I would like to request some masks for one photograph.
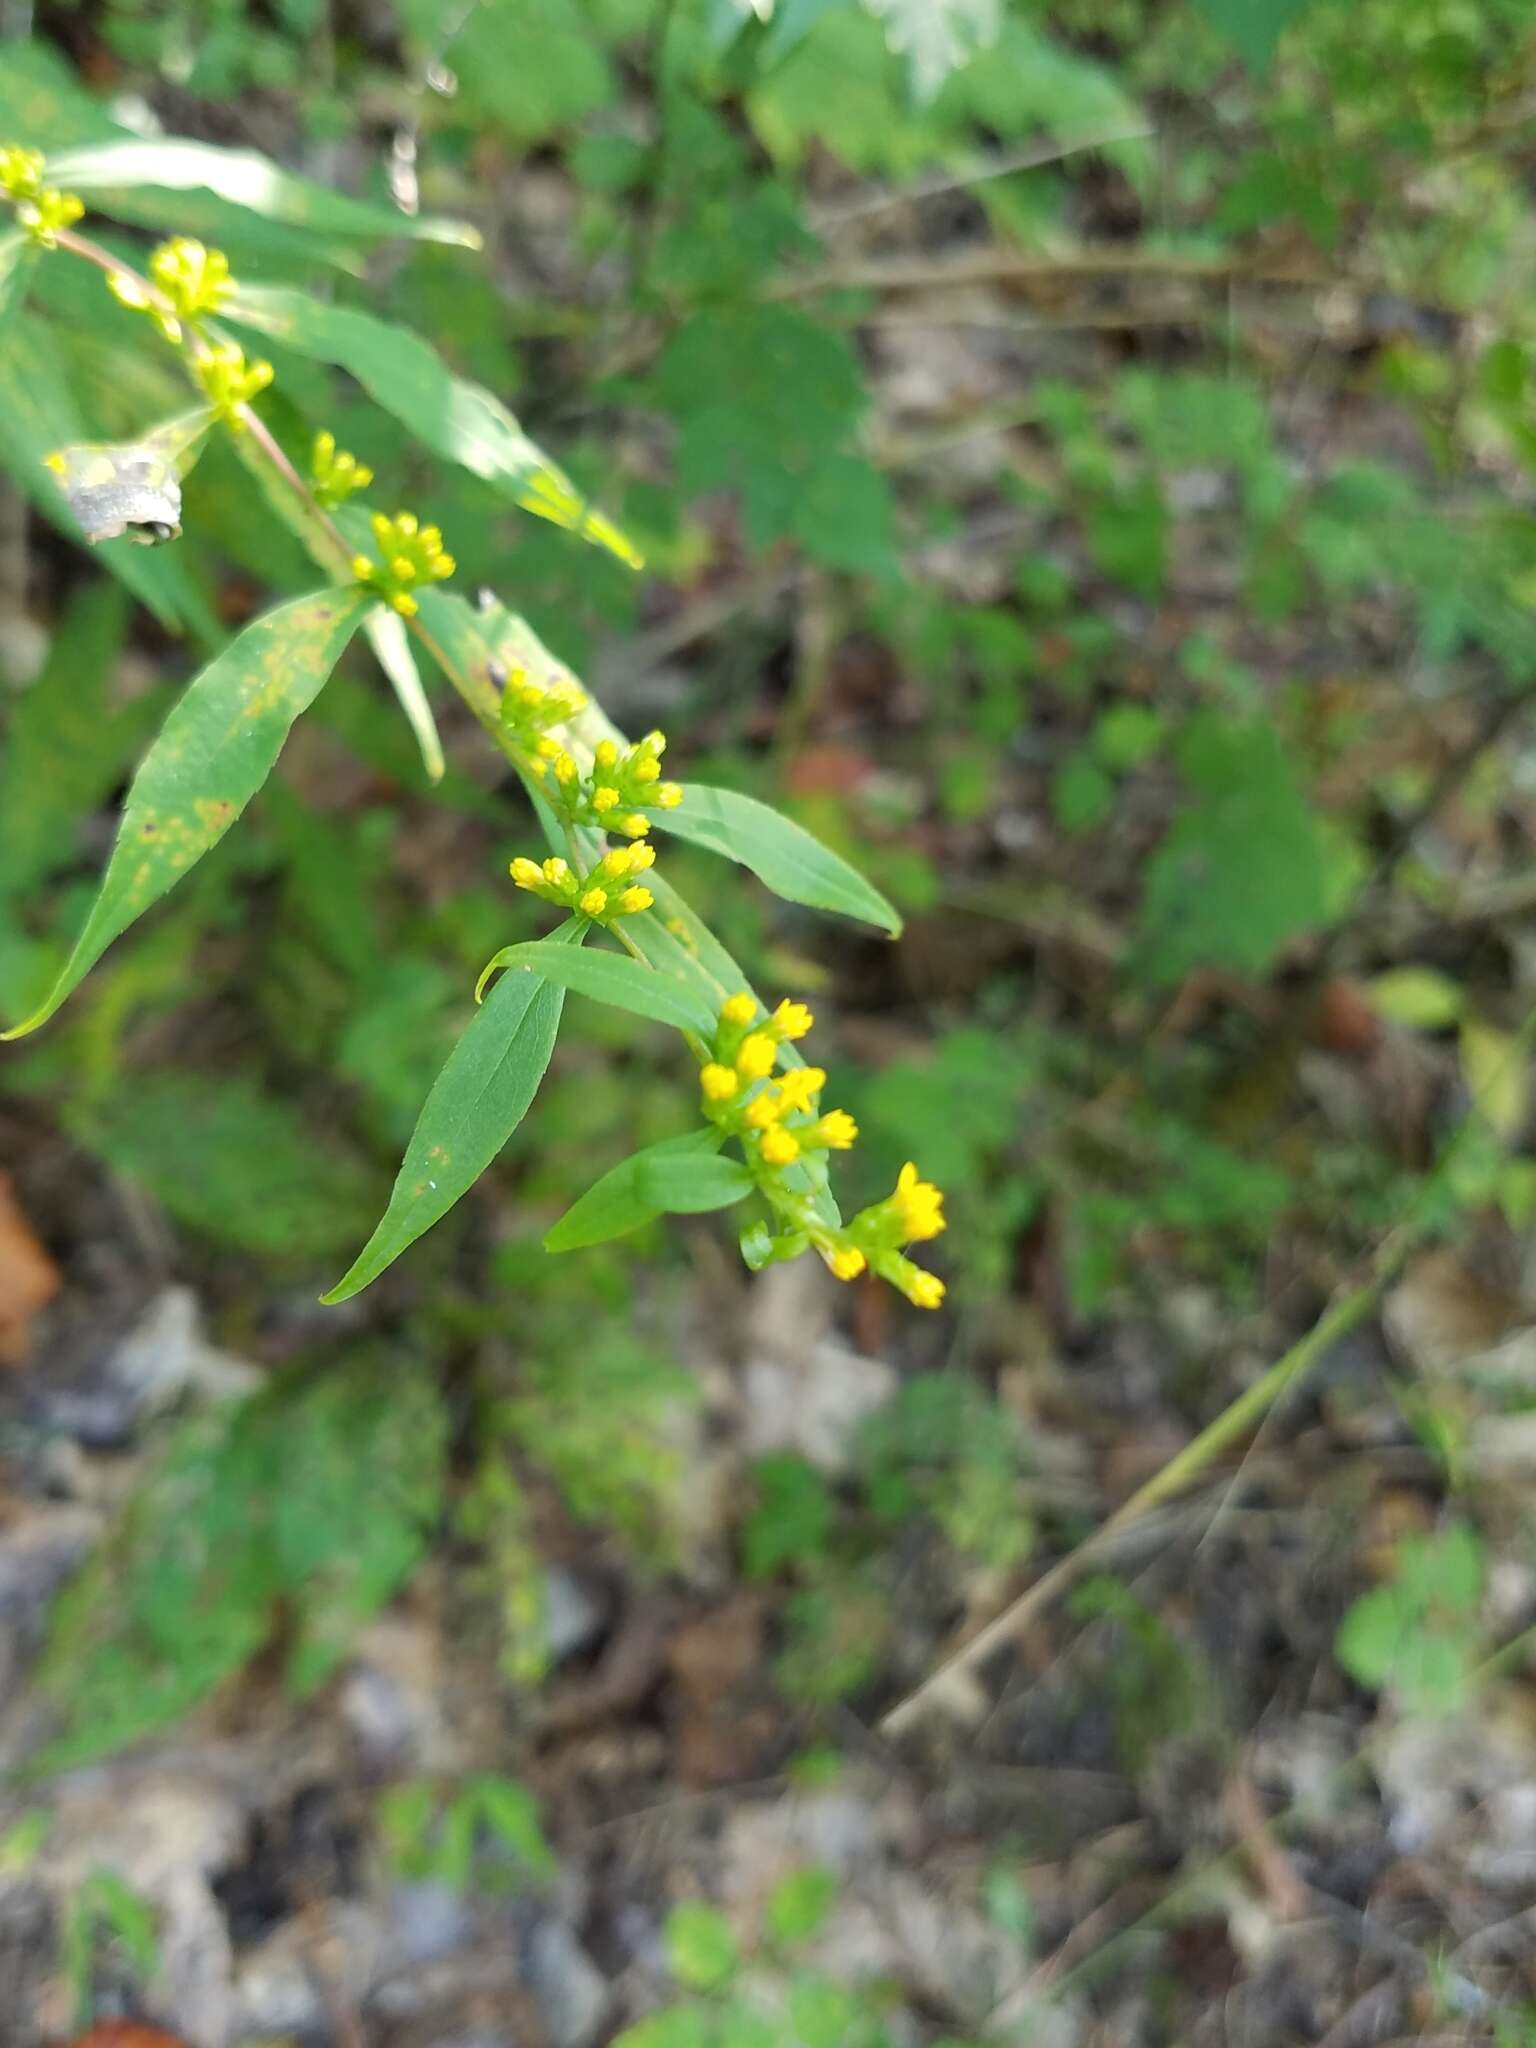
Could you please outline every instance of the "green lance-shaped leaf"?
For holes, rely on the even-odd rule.
[[[265,780],[295,719],[313,702],[359,624],[370,601],[362,592],[325,591],[291,601],[252,623],[188,687],[137,771],[99,895],[53,990],[37,1012],[3,1037],[16,1038],[37,1028],[53,1014],[111,942],[219,842]]]
[[[447,1212],[501,1151],[529,1108],[552,1055],[564,1002],[564,988],[530,973],[504,976],[479,1009],[433,1084],[409,1144],[386,1212],[352,1267],[322,1299],[328,1304],[343,1302],[370,1285],[399,1255]],[[561,938],[545,942],[552,950],[579,946],[582,929],[572,924]]]
[[[626,954],[603,951],[574,951],[555,939],[514,944],[499,951],[482,971],[480,990],[496,970],[521,968],[595,1000],[683,1031],[709,1033],[714,1029],[714,1016],[693,987],[644,965]]]
[[[390,682],[418,744],[427,778],[434,783],[440,782],[445,772],[445,760],[435,717],[421,681],[403,622],[395,612],[378,605],[368,616],[364,627],[371,647]]]
[[[569,478],[529,439],[512,413],[486,389],[454,375],[429,343],[405,329],[355,309],[333,305],[294,289],[243,287],[227,311],[227,317],[282,342],[299,353],[347,370],[384,409],[395,415],[427,447],[476,474],[523,508],[606,548],[634,568],[642,558],[621,531],[588,505]]]
[[[753,798],[725,789],[687,784],[679,807],[655,813],[656,826],[748,867],[774,893],[793,902],[854,917],[897,935],[903,923],[894,906],[850,865],[795,822]]]
[[[17,231],[0,237],[0,333],[4,328],[9,316],[20,309],[30,266],[28,259],[31,245],[27,236]]]
[[[718,1154],[723,1134],[703,1128],[647,1147],[614,1167],[589,1189],[548,1232],[543,1243],[550,1253],[585,1249],[631,1232],[664,1213],[703,1213],[733,1205],[753,1190],[752,1176],[741,1162]]]
[[[257,216],[327,235],[361,238],[398,237],[480,248],[481,236],[469,223],[404,213],[337,193],[286,171],[254,151],[227,149],[182,138],[106,142],[49,156],[49,181],[80,195],[151,194],[204,190]],[[163,212],[174,220],[174,206]]]

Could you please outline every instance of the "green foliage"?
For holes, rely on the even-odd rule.
[[[597,1181],[544,1236],[546,1250],[564,1252],[587,1248],[627,1234],[665,1214],[702,1214],[735,1204],[753,1192],[753,1182],[745,1167],[733,1159],[718,1156],[721,1133],[701,1130],[661,1141],[630,1156]]]
[[[786,1875],[766,1900],[760,1955],[745,1957],[730,1924],[719,1911],[701,1902],[679,1903],[668,1912],[663,1931],[668,1967],[686,1995],[623,2032],[614,2048],[887,2048],[894,2037],[885,2024],[886,1998],[879,1984],[849,1983],[801,1961],[798,1953],[820,1933],[838,1901],[838,1880],[833,1872],[811,1865]]]
[[[1475,1532],[1467,1525],[1453,1522],[1430,1537],[1408,1537],[1402,1544],[1393,1581],[1361,1595],[1344,1616],[1335,1645],[1340,1664],[1362,1685],[1390,1693],[1407,1714],[1431,1717],[1455,1714],[1465,1701],[1482,1642],[1478,1619],[1484,1580],[1483,1549]]]
[[[363,617],[367,599],[358,593],[320,593],[282,607],[249,627],[195,680],[171,714],[134,777],[116,844],[96,902],[52,991],[38,1010],[4,1037],[17,1037],[45,1023],[110,944],[224,836],[269,773],[294,721],[318,693]]]
[[[553,1877],[557,1866],[542,1829],[538,1803],[533,1794],[516,1780],[481,1774],[450,1786],[423,1779],[410,1779],[390,1788],[379,1800],[375,1818],[386,1855],[394,1871],[406,1881],[436,1883],[462,1893],[472,1887],[485,1892],[512,1891]]]
[[[1139,953],[1147,977],[1165,984],[1200,966],[1222,967],[1250,975],[1262,974],[1289,940],[1323,923],[1330,909],[1329,870],[1325,844],[1296,768],[1271,726],[1255,722],[1244,726],[1210,711],[1194,718],[1174,750],[1179,767],[1194,796],[1148,867],[1140,924]]]
[[[892,936],[899,936],[903,922],[891,903],[855,870],[802,827],[757,800],[737,792],[687,784],[681,804],[657,819],[665,830],[743,865],[784,900],[847,915],[874,924]]]
[[[42,1665],[42,1681],[57,1705],[58,1727],[35,1768],[60,1770],[111,1752],[172,1720],[243,1664],[284,1618],[287,1682],[301,1695],[321,1684],[344,1657],[355,1627],[387,1601],[426,1548],[440,1498],[444,1425],[437,1399],[422,1374],[399,1356],[376,1355],[329,1367],[324,1379],[259,1394],[224,1416],[185,1424],[173,1436],[157,1472],[131,1502],[117,1531],[60,1598]]]
[[[75,2026],[88,2026],[94,2016],[93,1982],[99,1948],[106,1942],[118,1949],[138,1983],[146,1989],[158,1973],[160,1960],[156,1916],[152,1907],[116,1872],[102,1867],[92,1872],[75,1891],[64,1913],[59,1936],[60,1964],[71,1998]]]
[[[963,1374],[920,1374],[904,1382],[894,1400],[872,1417],[862,1430],[859,1462],[872,1511],[883,1520],[898,1525],[917,1512],[929,1515],[956,1548],[1001,1569],[1018,1563],[1028,1554],[1034,1537],[1024,1484],[1026,1463],[1022,1439],[1011,1418]]]
[[[836,1504],[825,1478],[805,1460],[787,1452],[758,1459],[752,1469],[757,1503],[741,1527],[742,1561],[750,1578],[769,1579],[788,1566],[812,1566],[825,1555],[837,1516]]]

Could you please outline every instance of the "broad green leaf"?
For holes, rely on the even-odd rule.
[[[1322,924],[1328,916],[1330,875],[1327,841],[1306,799],[1299,770],[1271,725],[1262,721],[1234,722],[1230,716],[1208,710],[1192,718],[1176,750],[1178,767],[1195,794],[1147,866],[1137,951],[1139,968],[1149,980],[1166,984],[1199,966],[1220,967],[1251,976],[1264,972],[1289,940]]]
[[[266,779],[295,720],[314,700],[362,619],[369,600],[364,593],[325,591],[291,601],[253,623],[189,685],[136,773],[100,893],[52,992],[37,1012],[3,1037],[14,1038],[36,1029],[52,1015],[112,941],[219,842]]]
[[[108,212],[112,193],[155,194],[205,190],[262,218],[331,235],[365,238],[396,237],[449,243],[476,250],[482,244],[478,231],[466,223],[425,216],[413,216],[337,193],[284,170],[254,151],[226,149],[177,137],[106,142],[66,151],[49,159],[49,178],[65,189],[102,198]],[[164,217],[179,225],[174,205],[168,205]]]
[[[386,1212],[351,1268],[322,1299],[332,1305],[359,1293],[453,1206],[502,1150],[530,1106],[551,1057],[563,1007],[564,990],[544,978],[512,974],[502,978],[479,1009],[433,1084],[408,1146]],[[577,943],[581,933],[572,926],[565,944]]]
[[[493,970],[526,969],[554,983],[614,1007],[686,1031],[708,1033],[714,1029],[714,1014],[687,985],[624,954],[608,951],[579,951],[553,939],[516,944],[498,951],[481,975],[481,988]]]
[[[293,289],[245,287],[228,310],[228,318],[277,339],[300,354],[344,368],[386,410],[395,415],[424,445],[475,473],[529,512],[605,547],[635,568],[641,559],[624,535],[598,512],[591,511],[568,477],[543,455],[505,406],[486,389],[454,375],[429,343],[405,329],[358,310],[334,305]]]
[[[1250,69],[1258,71],[1267,68],[1282,33],[1307,4],[1309,0],[1197,0],[1200,10],[1231,42]]]
[[[585,1249],[636,1230],[663,1213],[702,1213],[734,1203],[752,1190],[751,1176],[740,1162],[718,1156],[721,1134],[713,1129],[698,1129],[643,1149],[616,1165],[587,1191],[544,1236],[545,1250],[554,1253]]]
[[[894,906],[853,868],[801,826],[757,800],[733,791],[689,784],[677,809],[655,813],[657,826],[744,865],[778,895],[790,901],[851,916],[873,924],[895,936],[903,924]]]
[[[375,606],[365,621],[366,636],[388,679],[417,740],[427,778],[433,783],[440,782],[445,772],[445,761],[433,711],[424,690],[402,618],[384,606]]]
[[[84,546],[84,534],[45,458],[57,450],[85,439],[80,414],[64,374],[52,328],[28,310],[7,321],[0,357],[0,459],[29,498],[68,536]],[[172,632],[190,627],[206,645],[216,645],[224,638],[222,629],[174,549],[147,549],[123,539],[103,543],[93,552]]]

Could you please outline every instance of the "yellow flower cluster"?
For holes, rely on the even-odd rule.
[[[150,275],[178,316],[189,321],[221,310],[235,290],[228,259],[224,252],[209,248],[191,237],[176,237],[156,247],[147,263]]]
[[[545,737],[537,743],[533,765],[558,813],[571,823],[592,825],[636,838],[649,829],[649,809],[674,809],[683,801],[681,785],[661,780],[660,758],[666,746],[665,735],[655,730],[637,743],[623,750],[612,740],[603,740],[595,750],[592,768],[585,776],[573,755],[552,738]]]
[[[619,917],[638,914],[654,906],[652,891],[632,878],[648,871],[655,864],[655,849],[646,841],[609,850],[585,875],[578,875],[564,858],[553,856],[540,863],[520,856],[509,865],[514,884],[572,913],[608,926]]]
[[[272,382],[274,372],[271,363],[261,359],[248,362],[239,346],[231,341],[198,348],[192,359],[193,369],[210,403],[231,428],[237,431],[243,426],[239,411]]]
[[[555,725],[565,724],[582,713],[590,702],[586,692],[569,676],[558,676],[546,685],[535,684],[521,667],[508,673],[493,664],[492,679],[502,684],[500,719],[528,754],[538,754],[539,743]]]
[[[30,238],[41,247],[54,248],[58,233],[74,224],[83,215],[84,207],[79,197],[45,186],[45,162],[38,151],[14,146],[0,147],[0,187],[16,204],[17,221]]]
[[[899,1288],[917,1307],[938,1308],[945,1296],[944,1282],[906,1258],[901,1247],[938,1236],[945,1227],[942,1191],[919,1177],[915,1164],[904,1165],[893,1194],[838,1229],[825,1225],[779,1175],[814,1153],[849,1150],[858,1137],[858,1125],[846,1111],[820,1109],[827,1076],[819,1066],[791,1066],[777,1073],[782,1046],[805,1037],[815,1021],[805,1004],[786,1000],[765,1018],[755,997],[744,991],[725,1002],[699,1077],[704,1115],[713,1123],[737,1138],[774,1206],[791,1216],[795,1227],[775,1239],[763,1233],[763,1259],[791,1257],[814,1246],[836,1278],[850,1282],[871,1268]]]
[[[383,559],[380,564],[361,554],[354,558],[351,571],[358,582],[371,587],[402,617],[411,617],[419,610],[413,587],[451,578],[457,566],[453,557],[444,551],[440,531],[436,526],[421,527],[414,514],[402,511],[393,519],[375,513],[370,524]]]
[[[355,493],[368,487],[373,482],[373,471],[349,452],[339,449],[334,434],[323,429],[314,436],[311,455],[311,484],[316,501],[328,509],[334,509]]]

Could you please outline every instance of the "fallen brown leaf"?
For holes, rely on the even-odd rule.
[[[19,1365],[29,1350],[31,1321],[34,1315],[56,1295],[61,1285],[59,1272],[33,1231],[22,1210],[9,1175],[0,1172],[0,1364]]]

